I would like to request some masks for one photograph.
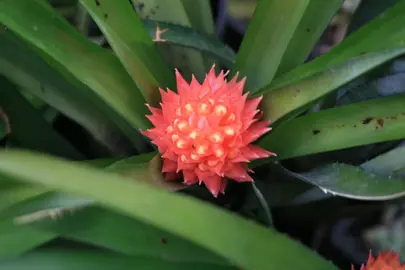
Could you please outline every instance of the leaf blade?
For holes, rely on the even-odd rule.
[[[166,40],[162,45],[162,46],[167,44],[190,48],[200,51],[221,61],[229,69],[234,62],[235,54],[232,49],[213,37],[193,28],[171,23],[163,22],[157,22],[149,20],[144,20],[144,24],[151,37],[156,38],[156,23],[162,29],[169,29],[160,37]]]
[[[131,0],[136,9],[138,16],[145,20],[150,19],[159,22],[167,22],[179,24],[189,27],[191,27],[191,19],[189,17],[182,0],[174,0],[169,2],[164,0],[150,0],[146,1],[138,0]],[[187,49],[175,48],[168,46],[161,46],[159,40],[155,39],[160,51],[164,57],[166,61],[173,69],[176,68],[182,71],[183,77],[190,80],[193,73],[197,79],[203,79],[209,67],[207,67],[201,53]],[[200,10],[199,17],[203,14],[205,10]],[[164,40],[164,33],[162,37]]]
[[[296,115],[303,112],[311,104],[345,84],[358,77],[371,69],[384,63],[404,53],[405,53],[405,48],[392,50],[376,53],[371,53],[363,55],[329,68],[326,71],[318,73],[301,81],[275,89],[264,88],[259,91],[258,94],[264,93],[263,98],[262,105],[265,113],[264,117],[274,122],[278,120],[292,112]],[[270,92],[265,93],[265,90]]]
[[[209,264],[197,264],[169,262],[149,258],[139,257],[130,257],[110,252],[100,251],[92,251],[82,250],[76,251],[59,249],[51,251],[49,250],[32,252],[16,259],[15,258],[1,261],[0,264],[1,268],[5,270],[13,270],[29,268],[33,270],[51,269],[68,270],[70,269],[85,270],[93,269],[104,270],[115,268],[126,270],[130,270],[138,268],[142,269],[171,270],[184,270],[192,268],[197,270],[210,268],[217,270],[225,270],[236,269],[232,267],[217,266]]]
[[[84,155],[74,147],[52,128],[52,127],[42,116],[19,92],[18,88],[0,75],[0,107],[2,107],[9,118],[10,123],[10,127],[13,131],[11,136],[15,138],[26,148],[44,152],[72,159],[79,160],[84,159]]]
[[[328,24],[343,2],[343,0],[324,1],[322,0],[311,0],[309,3],[292,37],[283,56],[279,67],[278,68],[276,76],[289,71],[303,63],[310,53],[314,46],[318,41],[321,35],[326,28]],[[313,15],[317,13],[317,17]]]
[[[276,269],[283,268],[307,269],[310,264],[313,269],[337,269],[334,266],[305,249],[300,245],[269,229],[264,228],[188,197],[159,190],[144,184],[126,181],[122,178],[111,174],[107,174],[88,167],[62,161],[41,155],[18,151],[10,151],[6,153],[0,153],[0,170],[3,174],[12,175],[23,181],[47,185],[70,192],[84,195],[97,200],[107,207],[187,239],[229,259],[234,263],[248,269],[269,269],[269,258],[268,247],[277,246],[271,254],[272,267]],[[286,249],[301,256],[300,262],[285,259],[282,249]],[[170,209],[180,208],[182,219],[178,220]],[[70,181],[65,181],[67,171]],[[241,236],[240,231],[250,232]],[[210,221],[216,220],[215,225]],[[267,237],[269,241],[262,240]],[[36,168],[33,174],[32,168]],[[52,170],[47,169],[52,166]],[[236,238],[239,243],[235,243]]]
[[[53,220],[51,216],[43,215],[40,219],[32,220],[25,225],[21,224],[23,227],[28,226],[41,231],[56,233],[61,237],[71,239],[76,241],[101,247],[116,251],[129,256],[138,256],[159,259],[165,261],[205,263],[211,263],[217,265],[229,265],[225,260],[211,252],[174,235],[125,216],[107,210],[97,206],[86,206],[79,208],[75,207],[71,208],[66,205],[65,209],[61,208],[59,217]],[[38,199],[40,203],[34,212],[39,213],[44,210],[59,208],[60,204],[56,205],[52,203],[52,196],[59,196],[56,194],[49,194]],[[24,204],[12,209],[14,213],[18,208],[24,208]],[[30,211],[35,210],[30,206]],[[32,201],[26,203],[31,205]],[[22,220],[20,217],[15,220]],[[81,205],[79,201],[77,206]]]
[[[1,229],[0,238],[0,257],[8,257],[22,254],[55,238],[61,234],[58,230],[36,230],[29,226],[22,226],[28,223],[39,222],[47,218],[52,218],[52,224],[55,224],[54,217],[58,217],[68,211],[75,211],[92,204],[92,201],[56,193],[47,188],[18,183],[15,183],[12,178],[0,176],[0,219],[3,220],[0,224]],[[125,172],[134,174],[138,169],[133,165],[142,162],[148,162],[154,155],[147,154],[134,157],[134,158],[119,160],[104,162],[85,161],[94,167],[100,167],[112,172],[121,174],[123,172],[121,163],[124,162],[127,166],[132,165],[132,168],[125,168]],[[91,240],[91,234],[89,242],[94,243],[100,243],[100,239]],[[119,246],[118,249],[123,247]]]
[[[290,0],[286,1],[268,0],[266,1],[259,1],[255,9],[255,11],[236,58],[236,61],[232,69],[232,75],[239,71],[242,76],[247,76],[246,87],[253,91],[271,82],[279,66],[284,53],[293,34],[309,3],[309,0]],[[268,32],[269,24],[273,27],[272,32]]]
[[[137,16],[135,12],[132,8],[129,1],[122,0],[97,2],[90,0],[80,0],[80,2],[87,10],[98,25],[130,75],[141,91],[146,101],[154,105],[158,104],[160,97],[158,87],[164,88],[168,87],[172,89],[175,87],[175,81],[174,72],[171,71],[158,53],[153,42],[144,27],[141,20]]]
[[[93,90],[112,108],[129,123],[138,128],[147,128],[151,125],[144,116],[147,112],[147,108],[144,105],[144,99],[117,58],[107,51],[88,41],[82,36],[62,18],[58,15],[48,3],[41,1],[31,1],[17,2],[6,0],[0,3],[1,10],[8,11],[0,13],[0,21],[15,32],[19,33],[22,37],[69,70],[76,78]]]
[[[322,71],[330,66],[336,65],[345,61],[353,57],[359,56],[365,53],[369,53],[387,50],[391,50],[405,47],[404,29],[400,25],[405,8],[405,3],[400,0],[397,4],[388,10],[381,16],[371,21],[366,25],[345,39],[338,45],[323,55],[310,62],[282,75],[272,82],[272,87],[279,87],[293,83]]]
[[[346,164],[333,164],[315,169],[309,172],[298,174],[294,173],[297,178],[318,186],[323,189],[325,193],[329,192],[333,194],[348,198],[360,200],[386,201],[402,197],[405,195],[405,181],[401,179],[390,179],[366,172],[359,168],[358,167]]]
[[[95,139],[114,153],[121,153],[125,151],[123,145],[127,148],[131,148],[123,134],[132,134],[130,138],[137,137],[135,133],[125,125],[118,125],[119,121],[117,117],[112,117],[100,109],[96,104],[101,104],[101,109],[104,105],[97,95],[92,95],[90,90],[83,84],[77,80],[67,71],[55,67],[53,62],[52,65],[35,50],[25,42],[10,31],[0,31],[0,73],[13,83],[26,90],[45,102],[79,124],[89,132]],[[116,138],[121,138],[122,145],[117,143]],[[120,129],[126,130],[126,132],[121,131]]]
[[[29,227],[19,227],[15,225],[12,219],[8,219],[0,221],[0,265],[2,259],[11,257],[18,256],[53,239],[56,236],[52,232],[40,231]]]
[[[405,185],[404,176],[405,160],[404,158],[405,146],[402,145],[376,157],[357,166],[348,165],[348,164],[335,163],[316,168],[308,172],[302,173],[296,173],[288,171],[289,174],[308,183],[318,186],[326,193],[330,193],[333,195],[338,195],[343,197],[361,200],[383,201],[396,199],[405,196]]]
[[[284,159],[356,146],[385,141],[400,139],[405,138],[405,125],[400,121],[404,116],[403,106],[401,105],[405,99],[405,95],[398,95],[348,105],[334,108],[314,113],[291,120],[281,124],[260,141],[259,145],[274,152],[278,155],[276,159]]]
[[[191,0],[181,0],[183,6],[190,21],[191,27],[212,35],[215,34],[215,31],[213,18],[210,3],[206,1],[198,1],[198,2]]]

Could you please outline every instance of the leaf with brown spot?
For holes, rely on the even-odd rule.
[[[384,120],[382,119],[377,119],[377,124],[381,127],[385,126],[384,125]]]
[[[277,157],[271,157],[272,160],[289,158],[324,152],[387,141],[391,141],[405,138],[405,114],[403,116],[405,100],[405,94],[371,100],[338,107],[314,113],[288,121],[276,127],[259,141],[259,145],[270,151],[277,153]],[[384,119],[384,128],[375,133],[375,125],[367,124],[376,119]],[[324,136],[314,136],[312,130],[321,130]],[[266,162],[266,158],[262,161],[253,162],[259,164]],[[373,112],[373,118],[370,117],[370,112]],[[363,124],[355,126],[359,123]]]

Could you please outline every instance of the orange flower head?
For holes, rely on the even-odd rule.
[[[386,252],[384,251],[379,254],[377,258],[373,258],[371,251],[370,251],[368,260],[366,264],[361,266],[360,270],[405,270],[405,264],[401,265],[399,255],[399,253],[396,253],[396,254],[391,251]],[[351,270],[355,270],[353,265]]]
[[[163,170],[166,180],[174,180],[183,175],[185,185],[190,185],[203,182],[212,194],[217,197],[219,192],[224,193],[228,178],[240,182],[254,182],[248,174],[249,170],[247,164],[251,160],[268,157],[275,154],[250,144],[269,130],[270,121],[259,121],[261,115],[258,105],[262,97],[247,99],[248,93],[243,94],[245,78],[237,82],[237,74],[231,81],[227,82],[223,71],[216,77],[213,66],[201,85],[193,76],[189,85],[176,69],[177,94],[168,89],[167,93],[160,88],[162,99],[161,108],[155,108],[148,106],[152,114],[147,116],[155,127],[143,132],[158,148],[163,160]]]

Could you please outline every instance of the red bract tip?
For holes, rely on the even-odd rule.
[[[147,117],[155,127],[142,133],[150,138],[158,147],[163,159],[163,171],[166,175],[167,180],[178,179],[182,174],[185,184],[190,185],[197,183],[203,183],[215,197],[224,192],[228,178],[240,182],[253,182],[253,179],[249,176],[247,163],[255,159],[265,158],[275,154],[267,151],[251,143],[270,130],[269,125],[271,121],[258,121],[262,115],[258,107],[262,97],[247,100],[247,94],[243,95],[245,78],[237,82],[236,76],[229,83],[225,79],[226,74],[222,71],[217,77],[212,67],[201,86],[194,77],[189,85],[176,69],[177,94],[168,89],[168,91],[160,90],[162,97],[161,109],[148,106],[152,114]]]
[[[372,255],[371,249],[370,251],[368,260],[366,264],[361,266],[360,270],[405,270],[405,264],[401,265],[399,255],[399,253],[395,253],[391,251],[386,252],[386,251],[381,252],[376,259]],[[355,270],[354,266],[352,266],[352,270]]]

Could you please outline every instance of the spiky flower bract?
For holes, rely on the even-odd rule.
[[[190,185],[202,182],[216,198],[220,192],[224,193],[228,178],[240,182],[254,182],[249,175],[248,162],[255,159],[268,157],[275,154],[267,151],[251,143],[270,130],[269,125],[271,121],[259,121],[261,114],[258,106],[262,97],[247,99],[248,93],[243,94],[245,78],[237,82],[238,74],[228,83],[225,78],[226,74],[222,71],[217,77],[213,67],[207,75],[203,83],[199,83],[193,76],[189,85],[176,69],[177,93],[160,89],[162,99],[161,108],[154,108],[147,105],[153,114],[147,116],[155,127],[142,132],[158,147],[163,159],[163,170],[166,180],[175,180],[182,176],[185,184]]]
[[[405,264],[401,265],[399,253],[395,253],[391,251],[386,252],[386,251],[381,252],[375,259],[372,255],[372,252],[370,251],[368,260],[366,264],[361,266],[360,270],[405,270]],[[352,266],[352,270],[355,270],[354,266]]]

